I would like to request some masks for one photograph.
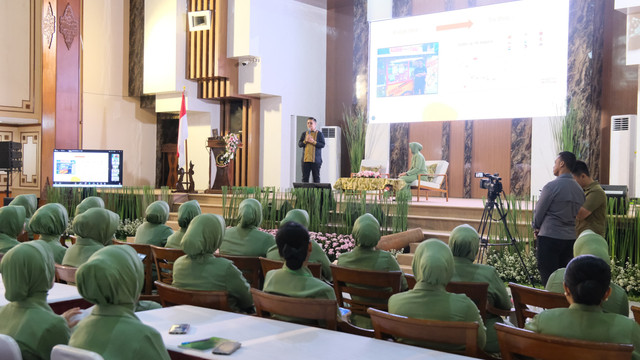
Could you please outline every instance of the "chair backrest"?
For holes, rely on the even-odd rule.
[[[51,354],[51,360],[104,360],[101,355],[92,351],[76,348],[66,345],[57,345],[53,347]]]
[[[251,289],[252,294],[257,315],[261,317],[268,317],[272,314],[312,320],[316,320],[326,328],[330,330],[337,330],[337,300],[323,299],[299,298],[277,295],[264,292],[257,289]]]
[[[281,269],[284,265],[284,261],[275,260],[269,259],[263,257],[259,257],[260,265],[261,263],[262,272],[265,277],[268,271]],[[320,263],[306,263],[307,267],[311,272],[313,276],[319,279],[322,279],[322,268]]]
[[[0,334],[0,354],[2,354],[2,359],[11,360],[22,360],[22,357],[20,349],[17,343],[10,335]]]
[[[440,174],[440,176],[436,176],[432,182],[437,183],[435,184],[441,185],[444,179],[444,175],[443,177],[442,174],[446,174],[449,164],[447,161],[443,160],[428,160],[424,162],[427,167],[433,165],[433,164],[437,164],[434,174]]]
[[[395,338],[400,338],[417,341],[441,344],[463,345],[464,349],[461,353],[467,356],[476,357],[480,355],[477,340],[479,323],[474,322],[441,321],[410,318],[403,316],[393,314],[370,307],[367,311],[371,318],[374,330],[374,335],[376,339]]]
[[[414,275],[405,273],[404,275],[407,282],[408,288],[410,290],[414,288],[417,282]]]
[[[171,285],[173,281],[172,273],[173,269],[173,264],[177,259],[185,254],[183,250],[179,249],[167,248],[151,245],[151,249],[153,256],[154,261],[157,271],[158,281]]]
[[[367,308],[374,307],[383,310],[387,310],[388,297],[400,291],[402,271],[373,271],[347,268],[334,265],[331,265],[334,289],[339,306],[348,308],[355,314],[367,316]],[[344,296],[343,293],[347,293],[349,296]]]
[[[621,359],[631,359],[632,352],[634,348],[632,344],[619,344],[595,342],[565,338],[536,333],[528,330],[511,327],[497,322],[495,326],[503,360],[520,359],[516,355],[522,355],[530,357],[551,360],[572,360]]]
[[[76,280],[76,273],[78,268],[70,266],[61,265],[59,264],[55,264],[55,278],[56,282],[71,284],[75,284]]]
[[[528,307],[528,305],[546,309],[565,307],[570,306],[564,295],[561,294],[533,288],[513,283],[508,283],[511,290],[518,327],[523,328],[527,318],[533,318],[537,313]]]
[[[235,256],[219,254],[215,254],[215,256],[225,258],[233,262],[236,267],[240,270],[245,278],[249,283],[252,288],[260,289],[262,288],[263,276],[262,269],[259,257],[249,256]]]
[[[152,275],[153,269],[153,263],[154,263],[152,250],[151,249],[151,245],[147,244],[139,244],[124,242],[117,240],[113,240],[114,245],[128,245],[134,248],[139,255],[144,255],[144,259],[142,261],[144,268],[145,282],[142,294],[145,295],[152,295],[152,285],[154,280]]]
[[[460,294],[464,294],[468,297],[475,303],[479,310],[481,316],[483,320],[486,319],[486,313],[488,293],[488,283],[482,282],[449,282],[446,287],[446,291],[453,293]]]
[[[632,313],[635,321],[640,324],[640,307],[638,306],[632,305],[631,308]]]
[[[167,307],[177,305],[190,305],[228,311],[232,311],[231,310],[228,304],[228,291],[205,291],[180,289],[170,285],[155,280],[155,284],[163,307]]]

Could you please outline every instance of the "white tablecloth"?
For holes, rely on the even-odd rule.
[[[68,285],[59,283],[54,283],[53,288],[49,292],[47,298],[47,302],[50,304],[73,300],[77,300],[82,298],[75,286]],[[5,298],[5,288],[0,276],[0,306],[4,306],[10,302]]]

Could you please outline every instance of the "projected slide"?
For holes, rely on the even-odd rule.
[[[566,100],[569,0],[522,0],[501,4],[370,23],[369,121],[373,123],[488,119],[555,116],[563,115]]]
[[[70,152],[56,158],[54,177],[59,181],[66,182],[79,182],[102,183],[109,182],[109,176],[108,172],[109,162],[109,153],[80,153]]]

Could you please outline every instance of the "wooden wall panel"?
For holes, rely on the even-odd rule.
[[[503,187],[508,193],[510,188],[511,140],[510,136],[511,132],[511,119],[502,119],[498,120],[489,120],[475,121],[473,129],[472,173],[481,171],[492,173],[499,173],[502,178]],[[471,184],[471,194],[473,198],[479,198],[486,196],[487,190],[479,188],[479,179],[473,178]]]
[[[409,123],[409,142],[417,142],[423,145],[422,153],[426,160],[438,160],[442,159],[442,122],[422,122],[418,123]],[[409,154],[409,163],[410,161],[411,154]]]
[[[57,0],[43,0],[42,5],[42,13],[43,33],[51,32],[54,36],[51,37],[51,43],[45,39],[43,41],[42,52],[42,104],[41,157],[41,177],[40,188],[42,189],[46,182],[52,183],[51,177],[53,173],[53,149],[55,148],[56,102],[56,63],[57,41],[58,37],[53,33],[57,17]]]
[[[451,132],[450,137],[449,160],[448,181],[449,179],[449,197],[463,197],[464,191],[464,155],[465,143],[467,140],[465,137],[465,121],[452,121],[450,124]]]

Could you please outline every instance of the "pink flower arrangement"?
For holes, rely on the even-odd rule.
[[[240,141],[238,135],[234,133],[229,133],[223,137],[226,143],[226,152],[217,158],[216,161],[219,166],[224,166],[228,164],[235,157],[235,153],[238,147]]]
[[[369,171],[360,171],[354,175],[354,177],[363,178],[381,178],[381,176],[379,172]]]
[[[342,254],[351,251],[355,246],[355,241],[351,235],[343,235],[332,233],[309,232],[311,240],[316,241],[322,248],[332,262]],[[260,229],[261,231],[266,232],[275,236],[277,232],[277,229]]]

